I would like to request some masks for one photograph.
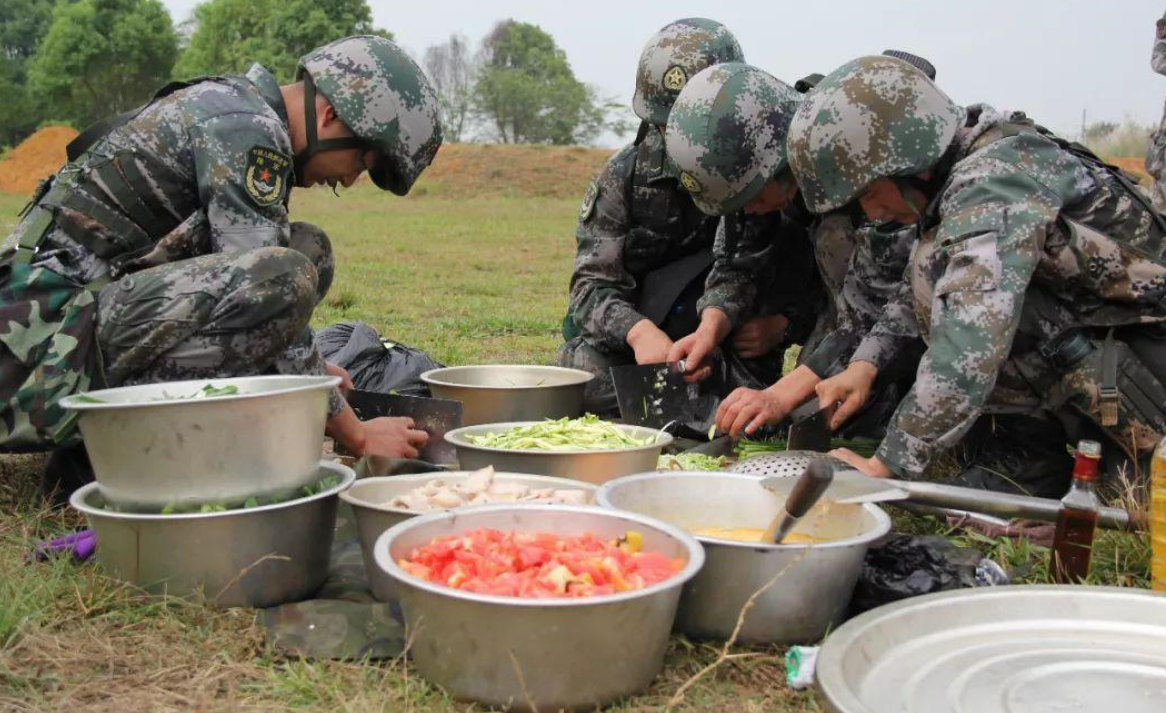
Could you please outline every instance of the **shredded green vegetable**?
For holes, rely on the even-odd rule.
[[[207,384],[193,394],[182,396],[172,395],[164,391],[162,396],[144,401],[165,401],[185,399],[194,399],[236,395],[240,392],[237,385],[231,384],[216,388],[213,384]],[[111,403],[107,400],[85,393],[76,395],[76,400],[83,403],[96,403],[100,404]]]
[[[210,513],[254,508],[262,506],[285,502],[299,498],[312,496],[326,491],[339,485],[342,479],[338,476],[330,475],[320,479],[314,483],[304,486],[291,495],[284,497],[259,498],[255,496],[249,497],[241,503],[207,503],[199,505],[178,503],[170,503],[161,509],[161,514]],[[107,503],[104,509],[117,512],[121,510]]]
[[[788,441],[784,438],[775,438],[773,439],[757,440],[743,439],[737,444],[736,453],[738,458],[742,460],[759,455],[788,450]],[[831,448],[845,448],[853,451],[862,457],[870,457],[874,455],[880,443],[877,439],[832,439]]]
[[[613,424],[602,420],[591,413],[576,419],[562,418],[524,426],[517,426],[499,433],[489,432],[483,435],[466,437],[474,445],[505,449],[563,451],[596,450],[629,448],[650,445],[656,441],[655,435],[637,439]]]
[[[674,455],[664,455],[659,458],[656,470],[671,470],[706,471],[722,470],[729,465],[729,459],[723,456],[717,457],[699,453],[681,453]]]

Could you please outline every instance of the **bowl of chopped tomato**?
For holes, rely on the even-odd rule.
[[[411,518],[381,534],[374,551],[377,567],[395,580],[415,664],[422,676],[459,698],[519,710],[589,710],[645,688],[661,669],[683,585],[699,571],[704,562],[703,548],[690,534],[654,518],[590,507],[530,504],[463,508]]]

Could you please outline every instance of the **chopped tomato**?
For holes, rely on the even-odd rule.
[[[585,597],[641,589],[666,579],[684,568],[684,560],[668,558],[661,553],[641,551],[642,535],[632,530],[617,541],[605,542],[590,533],[566,537],[551,533],[506,532],[483,528],[458,535],[436,539],[427,545],[416,548],[398,563],[404,570],[424,580],[475,593],[530,598]]]

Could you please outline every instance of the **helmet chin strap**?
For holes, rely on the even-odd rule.
[[[318,136],[316,126],[317,122],[316,105],[316,88],[309,74],[305,73],[303,79],[305,136],[306,140],[305,148],[293,157],[293,168],[296,178],[296,184],[305,174],[306,166],[310,159],[318,153],[329,151],[357,149],[362,149],[366,147],[365,143],[355,136],[320,140]]]

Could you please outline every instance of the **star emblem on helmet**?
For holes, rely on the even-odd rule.
[[[662,81],[663,86],[667,89],[674,92],[679,92],[683,87],[688,79],[687,74],[683,68],[678,65],[673,65],[664,75]]]
[[[702,190],[701,184],[690,174],[686,172],[682,172],[680,176],[680,181],[683,187],[691,194],[699,194]]]

